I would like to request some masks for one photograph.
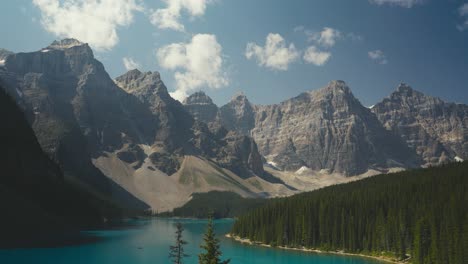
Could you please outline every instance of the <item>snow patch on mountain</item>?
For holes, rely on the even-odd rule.
[[[16,89],[17,94],[21,97],[23,97],[23,93],[17,88]]]
[[[302,166],[302,167],[298,169],[295,173],[295,174],[300,175],[307,174],[312,172],[312,170],[306,166]]]

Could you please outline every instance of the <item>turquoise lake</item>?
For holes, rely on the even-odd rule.
[[[18,249],[0,250],[0,264],[7,264],[92,264],[149,264],[170,263],[168,256],[168,248],[173,243],[176,220],[169,219],[134,220],[134,226],[124,229],[89,232],[102,238],[96,242],[74,246],[51,248]],[[232,264],[283,264],[287,263],[298,264],[312,263],[317,264],[372,264],[383,263],[369,259],[357,257],[351,257],[328,254],[304,253],[302,252],[243,245],[224,237],[224,234],[228,233],[234,220],[215,220],[215,230],[221,241],[221,249],[223,253],[223,259],[230,258]],[[199,246],[202,240],[206,225],[206,220],[177,220],[184,224],[184,239],[190,243],[184,248],[191,256],[185,259],[184,263],[191,264],[197,264],[197,255],[200,251]]]

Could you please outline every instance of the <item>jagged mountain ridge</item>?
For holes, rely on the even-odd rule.
[[[418,164],[417,158],[412,150],[408,148],[400,138],[385,130],[372,112],[361,104],[353,95],[348,86],[342,81],[333,81],[321,89],[304,93],[296,97],[275,105],[254,105],[249,102],[245,95],[234,96],[230,102],[218,109],[220,120],[214,119],[210,122],[225,124],[231,124],[230,128],[253,137],[259,146],[260,153],[279,169],[294,171],[304,166],[314,170],[325,170],[329,172],[337,172],[350,176],[364,173],[370,169],[384,169],[396,167],[412,167]]]
[[[165,184],[168,177],[174,175],[170,181],[174,189],[185,188],[185,203],[193,191],[230,190],[235,187],[243,191],[242,195],[259,196],[271,195],[262,187],[269,186],[270,177],[263,170],[262,161],[255,142],[247,136],[227,131],[221,127],[212,132],[203,122],[195,121],[179,102],[171,98],[157,72],[142,73],[138,71],[132,71],[122,76],[115,81],[111,79],[88,45],[72,39],[53,42],[50,46],[35,52],[8,54],[0,68],[0,78],[5,84],[5,89],[17,102],[24,111],[44,151],[61,166],[67,177],[97,192],[111,197],[119,203],[140,208],[153,201],[156,196],[159,204],[148,204],[156,210],[170,199],[163,190],[153,191],[160,187],[144,185],[142,180],[151,180],[155,184]],[[192,165],[214,167],[213,175],[194,175],[202,178],[206,176],[210,179],[203,188],[186,186],[176,178],[185,176],[175,173]],[[194,162],[184,162],[188,157],[193,157]],[[216,177],[226,177],[220,182]],[[255,180],[263,183],[255,185]]]
[[[4,65],[0,69],[0,78],[3,82],[8,93],[13,97],[24,111],[35,133],[42,148],[52,160],[60,165],[67,179],[74,181],[92,191],[112,198],[119,204],[132,208],[147,208],[147,206],[110,180],[92,164],[91,158],[106,150],[111,151],[119,148],[124,144],[126,135],[145,140],[135,128],[146,123],[146,118],[151,118],[150,111],[146,114],[143,108],[133,116],[122,110],[125,106],[134,105],[137,101],[118,89],[105,71],[104,66],[96,60],[90,47],[86,44],[73,40],[64,40],[55,42],[46,48],[36,52],[10,54],[5,59]],[[117,103],[111,98],[121,98]]]
[[[436,165],[450,161],[468,159],[468,106],[463,104],[448,103],[438,98],[425,95],[405,84],[400,84],[396,91],[373,107],[372,110],[377,116],[385,128],[401,136],[413,150],[414,149],[423,160],[425,166]]]

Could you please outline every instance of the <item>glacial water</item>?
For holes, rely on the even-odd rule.
[[[94,231],[89,233],[102,238],[95,242],[73,246],[50,248],[14,249],[0,250],[0,264],[7,264],[140,264],[155,264],[170,263],[168,256],[168,248],[173,243],[176,220],[168,219],[135,220],[132,227],[101,231]],[[224,258],[230,258],[232,264],[283,264],[287,263],[296,264],[371,264],[382,263],[371,259],[325,254],[309,253],[253,246],[243,245],[224,237],[224,234],[228,233],[234,220],[216,220],[215,225],[215,230],[219,237]],[[199,247],[206,227],[206,220],[177,220],[184,224],[184,237],[189,243],[185,248],[187,253],[192,255],[185,259],[184,263],[191,264],[197,264],[197,255],[200,251]]]

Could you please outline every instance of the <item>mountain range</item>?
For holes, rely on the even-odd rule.
[[[109,76],[88,45],[73,39],[64,39],[36,52],[17,53],[0,50],[0,83],[22,110],[42,149],[53,163],[57,164],[67,181],[129,209],[167,211],[185,204],[194,193],[213,191],[231,191],[246,197],[267,197],[284,196],[341,182],[351,181],[379,173],[468,159],[468,105],[450,103],[418,92],[402,83],[394,93],[371,108],[364,107],[343,81],[332,81],[321,89],[305,92],[295,97],[274,105],[255,105],[243,94],[236,95],[226,105],[219,107],[204,93],[200,91],[190,96],[182,103],[171,97],[158,72],[144,72],[134,69],[114,79]]]

